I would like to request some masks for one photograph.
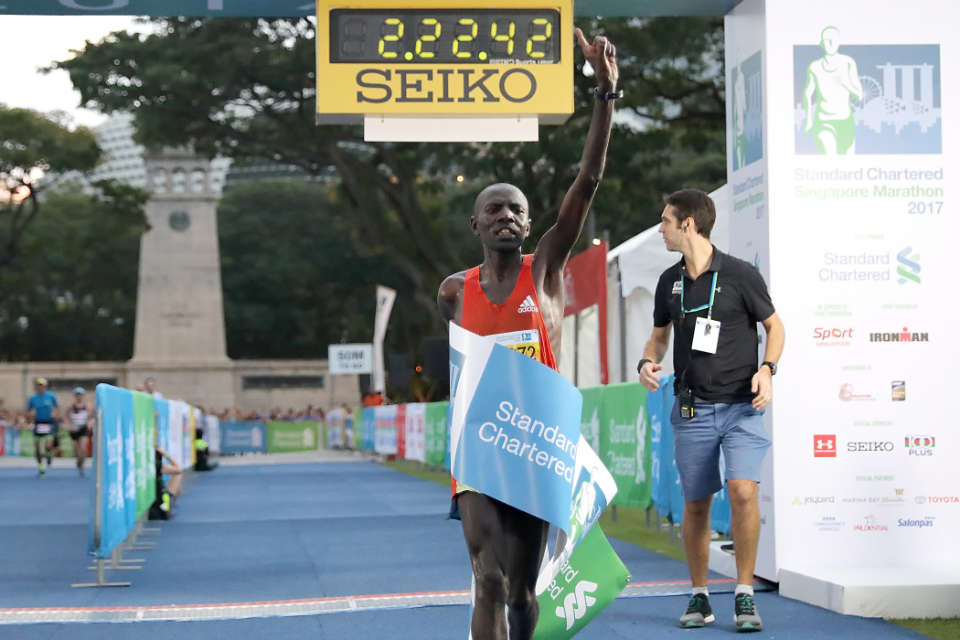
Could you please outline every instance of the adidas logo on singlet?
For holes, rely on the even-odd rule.
[[[532,298],[529,294],[523,301],[516,311],[519,313],[524,313],[539,312],[538,308],[536,304]]]

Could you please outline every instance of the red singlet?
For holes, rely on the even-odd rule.
[[[500,335],[498,342],[527,355],[556,370],[557,366],[547,330],[544,323],[532,274],[533,254],[523,256],[523,264],[513,291],[503,304],[493,304],[480,286],[480,266],[469,269],[465,276],[461,323],[464,328],[478,335]],[[455,479],[451,478],[454,495],[469,488],[465,485],[458,485]]]

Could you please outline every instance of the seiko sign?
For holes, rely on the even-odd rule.
[[[504,103],[528,103],[537,93],[538,84],[535,75],[524,68],[512,68],[505,71],[496,68],[436,69],[401,69],[365,68],[356,73],[357,103],[437,103]]]
[[[892,452],[894,449],[894,443],[891,441],[851,441],[846,443],[847,451],[855,453],[864,452]]]

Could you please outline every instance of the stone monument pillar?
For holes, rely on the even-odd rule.
[[[209,161],[185,149],[166,149],[162,152],[145,155],[145,160],[151,197],[145,208],[150,228],[141,238],[134,354],[128,365],[129,386],[138,386],[146,376],[154,376],[163,395],[218,409],[235,405],[233,366],[226,354],[226,347],[216,215],[219,194],[211,186]]]

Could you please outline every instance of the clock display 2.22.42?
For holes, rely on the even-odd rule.
[[[423,10],[339,9],[330,11],[330,63],[355,63],[500,64],[554,64],[560,61],[560,16],[557,10]]]

